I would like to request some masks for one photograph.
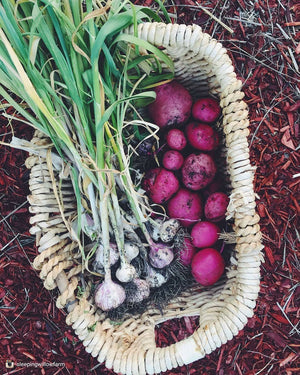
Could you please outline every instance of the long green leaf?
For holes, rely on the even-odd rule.
[[[21,58],[23,62],[26,61],[27,56],[26,53],[26,47],[25,42],[22,36],[13,14],[12,9],[11,3],[7,0],[3,0],[0,6],[0,27],[5,31],[6,35],[10,35],[10,42],[19,58]]]
[[[163,62],[164,62],[171,72],[174,72],[174,65],[173,60],[162,51],[150,43],[137,37],[128,34],[122,33],[114,40],[113,44],[117,43],[121,41],[134,44],[142,48],[151,52],[156,55],[157,58]]]
[[[155,99],[156,95],[153,91],[148,91],[150,92],[140,93],[136,94],[126,98],[120,99],[118,100],[109,107],[104,113],[99,124],[97,124],[97,129],[99,133],[103,128],[104,124],[108,121],[113,112],[120,103],[125,102],[132,101],[147,97],[148,98]],[[119,124],[120,127],[124,126],[122,125],[124,124]],[[95,136],[98,136],[97,132]]]

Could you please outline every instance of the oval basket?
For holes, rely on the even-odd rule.
[[[222,45],[205,33],[197,25],[185,25],[156,23],[139,24],[139,37],[157,46],[162,47],[174,62],[176,79],[189,89],[194,98],[210,94],[219,98],[223,113],[219,129],[223,134],[223,154],[226,161],[226,173],[230,190],[230,201],[226,218],[232,222],[232,236],[234,244],[229,266],[223,279],[211,288],[202,288],[197,284],[169,303],[163,313],[153,308],[138,316],[130,317],[119,325],[112,324],[99,309],[94,306],[89,276],[81,274],[82,268],[77,243],[71,239],[67,220],[76,213],[76,204],[71,182],[61,174],[59,176],[47,158],[47,153],[29,156],[26,163],[31,170],[29,185],[32,193],[29,197],[31,217],[31,233],[35,235],[39,253],[33,264],[38,271],[46,289],[59,288],[60,294],[57,300],[57,307],[68,309],[66,323],[71,325],[88,352],[117,373],[138,375],[159,373],[198,360],[233,338],[246,325],[248,318],[252,316],[259,290],[262,255],[261,235],[255,201],[253,186],[254,168],[250,164],[247,138],[249,125],[247,106],[243,100],[242,83],[237,78],[231,61]],[[199,316],[199,327],[188,338],[166,347],[157,347],[155,339],[155,326],[164,321],[185,316]],[[46,150],[50,141],[40,133],[35,133],[32,143]]]

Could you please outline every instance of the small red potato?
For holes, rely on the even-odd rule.
[[[187,142],[184,132],[179,129],[172,129],[167,133],[166,140],[167,144],[171,149],[179,151],[183,150],[186,146]]]
[[[152,201],[157,204],[163,204],[171,198],[173,194],[175,194],[179,187],[179,182],[174,173],[163,168],[155,168],[150,170],[146,173],[142,182],[142,186],[145,191]]]
[[[191,154],[186,158],[182,167],[182,181],[185,186],[189,189],[194,190],[199,190],[204,188],[211,183],[215,176],[217,170],[214,161],[210,155],[202,153],[198,154]]]
[[[182,166],[184,161],[184,157],[178,151],[174,150],[168,150],[163,156],[163,158],[162,163],[165,168],[172,171],[179,170]]]
[[[218,134],[210,125],[194,121],[187,124],[186,128],[186,132],[187,138],[191,146],[198,150],[205,151],[211,151],[217,148],[219,144]]]
[[[215,176],[214,180],[207,186],[203,192],[205,198],[206,198],[213,193],[221,191],[223,186],[224,186],[224,182],[219,176]]]
[[[200,122],[211,123],[216,121],[220,115],[221,113],[221,109],[217,100],[211,97],[206,97],[198,99],[193,105],[192,108],[192,115],[194,119],[200,121]]]
[[[218,239],[218,235],[220,231],[219,227],[215,224],[211,222],[207,221],[198,221],[193,227],[191,231],[191,237],[192,243],[195,247],[200,248],[210,247],[214,245],[217,241]]]
[[[221,192],[217,192],[210,194],[206,201],[204,209],[205,215],[205,217],[209,220],[213,222],[218,222],[224,219],[227,209],[227,207],[229,203],[229,198],[225,193]]]
[[[196,249],[193,245],[190,238],[186,237],[185,237],[182,245],[179,252],[179,257],[180,261],[183,265],[188,266],[191,264],[193,258],[196,253]]]
[[[225,263],[223,258],[221,254],[217,250],[213,248],[206,248],[201,250],[193,257],[191,265],[191,271],[194,278],[198,283],[204,286],[209,286],[214,284],[220,279],[224,272],[225,267]]]
[[[188,90],[184,88],[181,84],[176,81],[171,81],[171,82],[155,87],[156,98],[153,102],[149,104],[148,109],[149,116],[152,118],[153,122],[161,128],[164,128],[172,126],[181,125],[186,122],[187,122],[191,114],[192,102],[192,98]]]
[[[170,218],[174,218],[179,220],[182,226],[186,227],[190,226],[198,221],[202,217],[203,213],[202,199],[197,193],[190,191],[186,189],[179,189],[175,195],[168,201],[167,211]]]

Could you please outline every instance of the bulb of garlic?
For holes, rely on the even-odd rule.
[[[110,279],[105,280],[97,286],[94,297],[95,299],[95,304],[103,311],[108,311],[112,309],[116,308],[120,305],[125,301],[126,296],[124,288],[120,285],[114,282]]]

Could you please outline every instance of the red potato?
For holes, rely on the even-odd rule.
[[[163,158],[162,163],[165,168],[172,171],[179,170],[182,166],[184,161],[184,157],[178,151],[174,150],[168,150],[163,156]]]
[[[202,201],[201,197],[197,193],[190,191],[186,189],[179,189],[175,195],[168,201],[167,211],[170,218],[174,218],[179,220],[182,226],[187,227],[195,223],[202,217],[203,213],[203,208]]]
[[[201,122],[210,123],[215,122],[220,115],[221,113],[221,109],[219,104],[217,100],[213,98],[209,97],[199,98],[193,105],[192,108],[192,115],[195,120],[197,120]]]
[[[172,129],[167,133],[166,140],[167,144],[171,149],[179,151],[183,150],[186,146],[187,142],[184,132],[179,129]]]
[[[164,128],[172,126],[180,125],[188,121],[191,114],[192,102],[192,98],[188,90],[184,88],[181,84],[176,81],[173,81],[168,83],[155,87],[156,98],[154,102],[150,103],[148,107],[148,112],[154,123],[158,125],[160,128]]]
[[[224,183],[218,175],[217,177],[215,177],[213,181],[205,188],[205,193],[207,196],[211,195],[211,194],[219,191],[222,190]]]
[[[212,248],[206,248],[201,250],[193,257],[191,265],[191,271],[194,278],[198,283],[204,286],[208,286],[212,285],[218,281],[224,273],[225,265],[224,260],[222,256],[216,249]]]
[[[190,238],[186,237],[185,237],[181,248],[179,252],[179,257],[180,261],[183,265],[188,266],[191,264],[193,258],[196,253],[196,249],[193,245]]]
[[[204,188],[211,183],[215,176],[217,170],[214,161],[210,155],[202,153],[198,154],[191,154],[186,158],[182,167],[182,181],[185,186],[189,189],[194,190],[199,190]]]
[[[218,222],[224,219],[227,209],[227,207],[229,203],[229,198],[225,193],[221,192],[217,192],[210,194],[206,201],[204,211],[205,213],[205,217],[209,220],[213,222]]]
[[[193,227],[191,231],[191,237],[192,243],[195,247],[199,248],[203,248],[212,246],[216,243],[218,239],[218,235],[220,231],[219,227],[215,224],[211,222],[207,221],[201,221],[196,223]]]
[[[191,146],[198,150],[207,151],[211,151],[217,148],[219,144],[218,134],[216,132],[212,127],[207,124],[201,123],[193,121],[186,125],[186,132],[187,138]]]
[[[173,194],[175,194],[179,187],[179,182],[174,173],[163,168],[155,168],[150,170],[146,173],[142,182],[142,186],[145,191],[152,201],[157,204],[161,204],[166,202],[171,198]]]

